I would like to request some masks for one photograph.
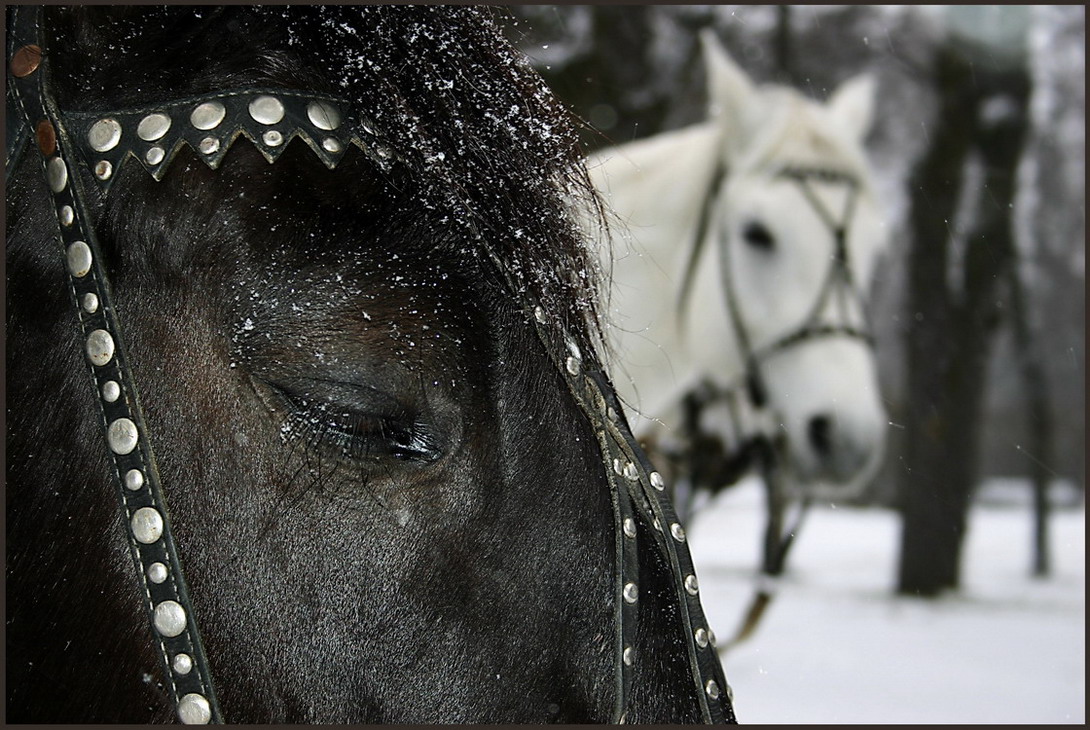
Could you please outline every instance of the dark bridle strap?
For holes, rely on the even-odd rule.
[[[59,221],[59,240],[66,255],[70,292],[77,310],[87,363],[95,390],[126,524],[125,528],[163,663],[164,676],[180,720],[189,723],[222,722],[222,718],[188,594],[164,496],[139,399],[97,241],[82,190],[81,170],[73,153],[75,146],[49,92],[49,50],[41,36],[41,7],[13,7],[9,32],[15,41],[13,55],[9,57],[9,97],[18,107],[18,116],[8,122],[21,121],[34,130],[53,209]],[[18,155],[9,149],[9,161]]]

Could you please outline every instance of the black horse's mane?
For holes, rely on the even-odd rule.
[[[602,210],[584,168],[572,116],[490,21],[493,10],[467,6],[333,6],[185,7],[83,6],[60,11],[50,22],[73,43],[68,51],[91,62],[54,80],[61,108],[84,111],[113,110],[238,87],[292,88],[336,95],[362,108],[397,153],[428,207],[445,215],[453,226],[482,244],[464,255],[495,260],[517,288],[526,290],[580,340],[602,347],[597,303],[599,288],[596,258],[588,253],[576,211]],[[135,67],[146,81],[133,88],[111,82],[130,77]]]

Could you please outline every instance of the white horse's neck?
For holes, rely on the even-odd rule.
[[[602,264],[620,285],[611,286],[607,313],[610,341],[615,354],[614,381],[622,400],[633,411],[633,426],[639,434],[647,413],[663,418],[684,391],[709,372],[721,386],[739,379],[744,371],[733,331],[725,316],[726,301],[718,273],[717,247],[712,240],[704,240],[685,308],[679,317],[676,306],[691,257],[699,216],[721,156],[722,125],[710,121],[598,153],[587,160],[591,176],[618,218],[613,224],[611,246],[600,246]],[[614,197],[609,193],[613,187],[625,194]]]

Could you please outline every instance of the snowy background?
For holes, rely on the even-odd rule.
[[[790,6],[796,87],[818,99],[859,71],[872,71],[880,82],[876,123],[867,143],[895,237],[879,274],[873,306],[883,393],[892,418],[887,463],[865,498],[853,505],[816,504],[801,530],[776,595],[753,638],[722,655],[743,723],[1085,723],[1085,6],[987,6],[982,12],[962,6]],[[896,508],[906,393],[906,342],[913,314],[906,311],[905,271],[911,245],[909,175],[927,147],[941,101],[928,72],[938,48],[952,32],[983,46],[982,65],[1022,47],[1033,88],[1029,101],[1030,129],[1014,204],[1019,262],[1044,358],[1056,435],[1055,452],[1044,466],[1052,476],[1051,576],[1031,578],[1033,531],[1029,478],[1035,458],[1028,449],[1027,402],[1011,326],[1000,327],[990,358],[980,419],[982,453],[961,558],[960,588],[932,600],[898,596],[896,587],[902,520]],[[702,120],[706,98],[696,39],[701,28],[712,28],[737,62],[758,82],[777,80],[777,6],[720,5],[560,6],[512,6],[509,34],[554,90],[588,124],[583,135],[588,149],[626,142]],[[754,593],[764,509],[760,486],[750,479],[703,507],[687,527],[706,614],[721,643],[733,633]]]
[[[1029,486],[996,482],[986,485],[972,510],[963,566],[964,578],[960,594],[929,600],[895,597],[893,589],[900,525],[896,511],[877,507],[814,506],[800,531],[787,571],[754,636],[721,655],[741,723],[881,723],[968,723],[991,724],[1085,723],[1085,512],[1059,484],[1054,491],[1068,495],[1053,520],[1054,575],[1045,581],[1030,578],[1031,514],[1024,500]],[[754,593],[760,529],[763,523],[763,495],[759,483],[748,479],[707,506],[688,528],[689,542],[701,584],[702,605],[721,645],[735,630]]]

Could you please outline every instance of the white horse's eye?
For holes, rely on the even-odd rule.
[[[759,222],[755,221],[751,221],[746,223],[743,229],[742,235],[747,244],[762,251],[771,252],[775,246],[775,241],[773,236],[766,226]]]

